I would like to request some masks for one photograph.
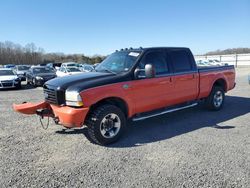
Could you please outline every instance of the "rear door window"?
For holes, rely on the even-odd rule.
[[[191,71],[192,69],[192,64],[190,60],[189,55],[185,50],[171,50],[170,52],[169,50],[169,55],[171,59],[172,63],[172,65],[174,72],[182,72]]]

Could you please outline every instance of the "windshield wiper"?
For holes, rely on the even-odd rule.
[[[117,74],[117,73],[110,70],[106,68],[102,68],[101,70],[103,70],[109,73],[116,74]]]

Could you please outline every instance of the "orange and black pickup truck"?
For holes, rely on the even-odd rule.
[[[16,111],[26,114],[35,114],[45,117],[52,117],[56,123],[68,128],[87,126],[89,131],[89,136],[94,143],[105,145],[114,142],[120,137],[126,128],[127,120],[136,121],[195,106],[201,100],[205,101],[205,105],[212,110],[220,110],[223,106],[225,98],[225,93],[235,87],[235,70],[233,66],[223,66],[197,67],[193,56],[191,52],[188,48],[178,48],[162,47],[154,48],[124,49],[113,53],[97,66],[94,72],[85,73],[52,79],[44,84],[44,94],[45,100],[38,103],[26,103],[13,106]]]

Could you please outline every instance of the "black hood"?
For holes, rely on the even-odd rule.
[[[68,76],[61,77],[58,77],[45,83],[44,87],[47,88],[51,88],[59,90],[75,91],[80,92],[86,89],[99,86],[118,82],[124,81],[127,79],[123,76],[110,73],[94,72],[90,72],[86,73],[82,73]]]

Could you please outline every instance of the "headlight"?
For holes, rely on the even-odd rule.
[[[39,76],[36,76],[36,79],[39,80],[43,80],[43,78]]]
[[[65,96],[66,101],[66,105],[71,106],[76,106],[78,107],[83,106],[83,102],[81,97],[79,93],[74,91],[66,91]]]

